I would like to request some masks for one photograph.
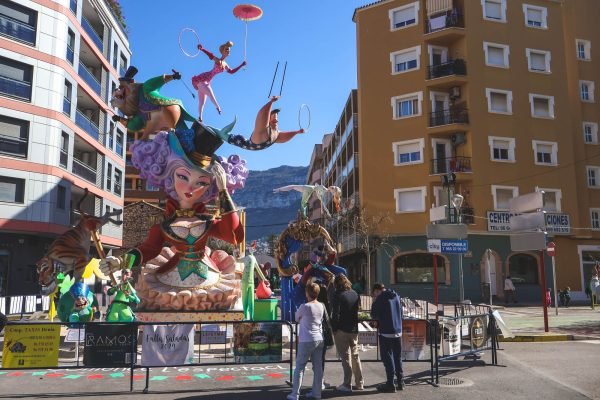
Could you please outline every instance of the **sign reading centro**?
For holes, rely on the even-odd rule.
[[[546,226],[548,234],[571,234],[570,225],[570,217],[568,214],[556,213],[547,213],[545,217],[546,221]],[[487,211],[488,227],[488,231],[493,232],[506,232],[510,231],[510,217],[514,215],[521,215],[519,214],[512,214],[507,211]]]

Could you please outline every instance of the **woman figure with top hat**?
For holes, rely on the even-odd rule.
[[[168,196],[165,209],[165,220],[150,229],[147,239],[122,258],[108,257],[101,261],[101,268],[105,271],[123,268],[128,264],[143,266],[141,277],[135,287],[141,300],[140,308],[150,310],[226,310],[232,308],[240,294],[240,280],[235,277],[235,263],[211,258],[211,251],[206,245],[210,236],[235,244],[242,240],[244,236],[235,206],[227,190],[227,174],[213,153],[223,143],[209,127],[194,122],[192,129],[158,133],[153,140],[137,141],[132,147],[132,160],[135,166],[140,169],[140,177],[164,189]],[[217,206],[216,212],[207,204],[215,199]]]

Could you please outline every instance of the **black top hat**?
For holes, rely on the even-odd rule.
[[[138,70],[137,68],[133,66],[129,66],[124,76],[119,78],[119,81],[134,82],[134,76],[137,74]]]
[[[192,128],[194,132],[193,143],[194,150],[187,153],[188,158],[195,164],[201,167],[206,167],[210,164],[215,153],[224,142],[223,140],[216,135],[213,131],[208,129],[205,125],[194,121]]]

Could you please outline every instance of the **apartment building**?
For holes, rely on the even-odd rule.
[[[80,207],[85,213],[99,215],[124,208],[123,185],[125,166],[125,127],[113,125],[111,118],[115,111],[109,105],[110,96],[128,65],[131,55],[125,28],[106,0],[0,0],[0,296],[38,292],[35,262],[45,254],[51,242],[80,219],[76,209],[87,187],[90,193]],[[101,228],[101,240],[106,248],[122,246],[122,229],[110,223]]]
[[[583,298],[593,264],[600,259],[600,151],[598,144],[599,101],[595,83],[600,80],[599,58],[594,54],[600,34],[596,16],[600,15],[600,2],[593,0],[412,0],[383,0],[356,9],[353,19],[357,27],[360,194],[361,204],[370,215],[389,213],[394,223],[382,227],[383,233],[392,235],[398,251],[390,256],[380,251],[377,258],[377,278],[408,295],[432,299],[433,256],[427,252],[425,233],[431,207],[446,205],[455,193],[465,197],[458,214],[468,227],[469,250],[463,256],[444,254],[437,258],[441,300],[458,300],[459,286],[458,263],[464,263],[464,297],[477,301],[486,297],[481,285],[490,277],[493,294],[503,299],[503,279],[510,274],[523,301],[540,301],[540,267],[545,260],[548,287],[553,287],[549,256],[542,260],[538,252],[513,252],[510,247],[509,200],[516,196],[536,191],[544,191],[548,237],[556,243],[556,275],[558,288],[570,287],[576,297]]]

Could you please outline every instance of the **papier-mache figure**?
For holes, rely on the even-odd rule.
[[[120,117],[116,115],[112,116],[113,121],[125,123],[128,131],[135,132],[142,131],[141,139],[146,139],[157,131],[166,130],[177,128],[186,129],[185,121],[194,122],[195,118],[186,111],[181,100],[164,97],[160,94],[160,90],[165,83],[181,79],[181,74],[175,71],[171,74],[166,74],[146,80],[144,83],[135,83],[134,77],[138,71],[135,67],[130,66],[123,77],[119,78],[119,86],[112,95],[111,105],[118,108],[127,118]]]
[[[132,162],[140,171],[140,177],[164,189],[168,196],[165,209],[165,220],[150,229],[147,239],[127,253],[134,257],[133,266],[143,266],[141,275],[136,286],[137,293],[141,300],[140,307],[146,310],[226,310],[232,308],[240,294],[240,280],[235,277],[235,263],[216,262],[212,257],[210,249],[206,245],[210,236],[234,244],[240,243],[244,236],[235,206],[227,190],[228,176],[222,165],[227,165],[226,161],[218,159],[214,153],[224,142],[218,138],[218,130],[195,122],[191,129],[157,133],[153,140],[137,141],[132,147]],[[100,264],[103,271],[122,269],[125,261],[116,257],[107,257]],[[244,187],[242,176],[236,176],[237,187]],[[216,199],[216,209],[211,209],[209,203]],[[232,129],[231,124],[223,130]]]
[[[331,217],[331,215],[327,208],[324,207],[324,198],[327,193],[331,193],[333,197],[333,202],[337,211],[340,211],[341,189],[336,186],[332,186],[326,187],[317,183],[317,185],[290,185],[274,189],[273,192],[276,193],[286,192],[294,190],[302,193],[301,204],[301,213],[303,218],[307,218],[308,210],[308,202],[313,194],[319,199],[322,207],[326,211],[327,216]]]
[[[115,286],[108,289],[107,294],[110,296],[115,296],[108,308],[106,315],[106,322],[131,322],[135,321],[135,315],[133,309],[139,304],[140,300],[136,293],[136,291],[131,284],[131,269],[123,269],[121,272],[121,282]]]
[[[98,316],[98,304],[97,300],[86,284],[82,281],[77,281],[70,287],[69,291],[62,295],[60,298],[57,309],[57,313],[61,321],[74,323],[89,322]]]

